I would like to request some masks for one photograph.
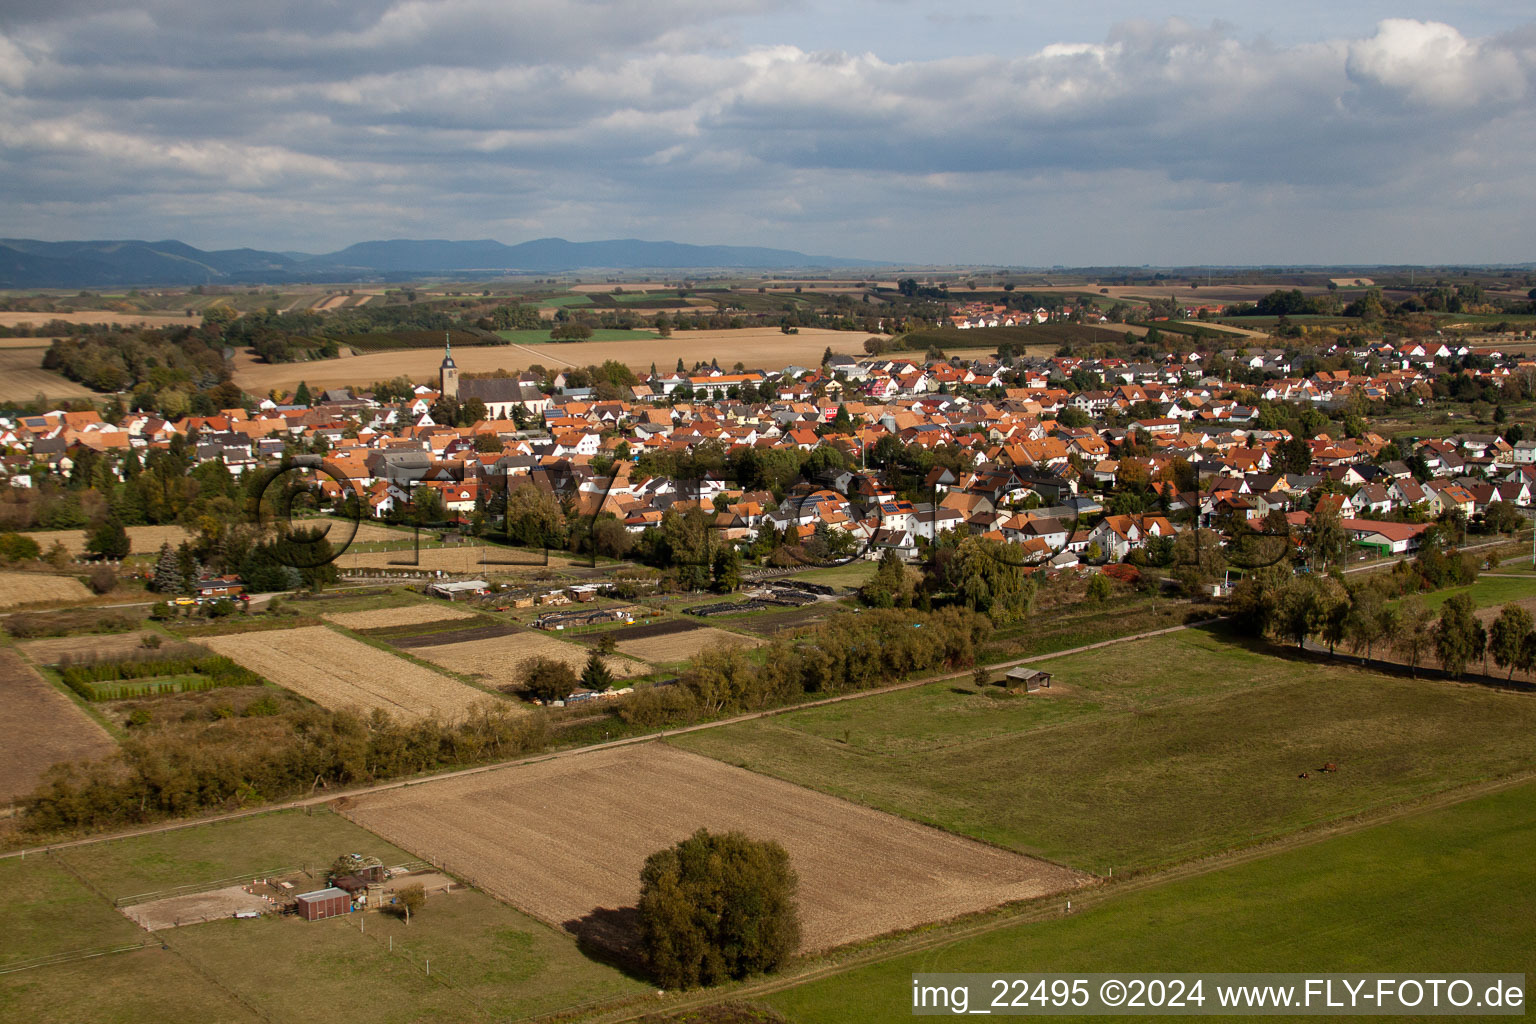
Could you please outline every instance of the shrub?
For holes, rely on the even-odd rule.
[[[650,855],[642,869],[639,911],[643,951],[656,982],[670,988],[691,988],[772,971],[783,965],[799,946],[800,928],[796,901],[797,879],[784,848],[776,842],[754,840],[740,832],[714,834],[702,829],[675,846]]]
[[[109,593],[117,588],[118,580],[115,571],[109,567],[104,565],[95,567],[90,572],[87,578],[88,584],[93,593],[100,595]]]

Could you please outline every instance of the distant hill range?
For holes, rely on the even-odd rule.
[[[579,270],[712,269],[771,270],[880,266],[874,261],[815,256],[793,251],[755,247],[707,246],[628,239],[582,243],[549,237],[510,246],[495,241],[399,240],[364,242],[322,256],[247,249],[204,251],[178,241],[147,242],[134,240],[55,242],[0,238],[0,288],[88,288],[134,286],[324,282],[376,279],[401,280],[435,276],[492,277],[507,274],[571,272]]]

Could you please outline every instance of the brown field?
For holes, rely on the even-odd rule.
[[[738,361],[758,369],[778,369],[788,365],[817,366],[826,347],[850,354],[860,354],[867,334],[803,328],[798,335],[785,335],[776,328],[685,331],[666,339],[475,347],[453,353],[462,373],[523,369],[536,362],[548,367],[583,366],[615,359],[637,370],[647,370],[653,361],[660,367],[671,367],[681,357],[687,365],[717,359],[724,368]],[[291,390],[303,379],[313,389],[368,384],[403,374],[414,380],[436,379],[442,353],[434,348],[378,353],[321,361],[278,364],[259,363],[248,351],[235,354],[235,381],[251,393],[264,394],[270,389]]]
[[[436,715],[449,719],[461,718],[476,703],[496,699],[462,683],[319,625],[206,638],[203,643],[217,652],[231,658],[275,683],[330,708],[381,709],[408,719]]]
[[[411,648],[412,655],[473,678],[483,685],[499,688],[517,684],[520,664],[527,659],[538,657],[557,659],[566,663],[579,675],[589,655],[587,648],[560,640],[543,632],[529,630],[481,639],[448,644]],[[605,660],[614,677],[620,679],[649,674],[650,667],[625,657],[610,656]]]
[[[113,657],[141,650],[144,637],[161,635],[148,630],[139,630],[125,633],[55,637],[23,641],[17,644],[18,649],[36,663],[48,665],[56,664],[67,655],[75,661]]]
[[[111,311],[87,311],[54,312],[0,311],[0,326],[17,326],[27,324],[38,327],[55,320],[73,323],[128,325],[142,324],[152,327],[171,325],[185,326],[189,323],[198,323],[201,319],[200,313],[190,320],[183,315],[174,315],[162,313],[127,313]]]
[[[6,738],[0,744],[0,801],[9,801],[34,791],[48,768],[59,761],[101,758],[115,751],[116,745],[107,732],[67,697],[46,682],[12,650],[0,649],[0,734]]]
[[[374,629],[413,625],[476,617],[473,613],[444,603],[434,604],[416,604],[393,608],[325,614],[322,618],[348,629]]]
[[[526,765],[362,797],[343,809],[346,817],[533,915],[583,935],[601,933],[600,921],[636,904],[643,860],[700,828],[741,831],[783,844],[799,876],[804,949],[826,949],[904,928],[1073,888],[1086,879],[1074,871],[1002,850],[654,742]]]
[[[18,572],[0,572],[0,608],[10,608],[33,603],[76,601],[88,600],[92,595],[77,579],[70,577]]]
[[[156,554],[163,543],[168,542],[174,547],[191,538],[189,534],[182,526],[173,525],[135,526],[126,527],[130,540],[130,554]],[[78,555],[85,553],[88,534],[85,530],[32,531],[29,535],[37,542],[45,553],[55,541],[60,541],[71,554]]]
[[[746,648],[754,647],[764,642],[762,639],[711,627],[705,627],[673,634],[621,641],[616,647],[622,653],[656,664],[690,660],[702,652],[734,645]]]
[[[543,558],[542,553],[532,549],[522,550],[466,545],[424,549],[415,554],[411,549],[364,552],[349,550],[335,561],[339,569],[355,568],[441,570],[458,574],[493,574],[531,572],[570,565],[571,559],[550,554],[547,566],[538,560]]]
[[[97,393],[57,373],[42,369],[42,360],[49,343],[43,339],[6,339],[10,341],[25,341],[33,343],[25,347],[8,345],[0,350],[0,402],[30,402],[40,394],[51,400],[98,397]]]

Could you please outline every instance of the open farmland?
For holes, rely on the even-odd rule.
[[[599,922],[636,903],[644,858],[702,828],[739,831],[783,843],[799,876],[804,947],[820,950],[911,926],[1076,887],[1084,877],[1067,869],[984,845],[650,742],[359,797],[342,810],[352,820],[540,918],[582,934],[600,934]]]
[[[21,572],[0,572],[0,608],[13,608],[29,604],[88,600],[91,594],[77,579],[71,577]]]
[[[516,684],[519,678],[519,667],[524,660],[537,657],[549,658],[565,662],[579,675],[590,653],[583,647],[560,640],[541,632],[524,630],[486,638],[431,646],[412,647],[412,654],[451,670],[471,676],[483,685],[500,688]],[[648,666],[628,658],[611,656],[605,660],[614,677],[620,679],[646,675],[650,670]]]
[[[144,649],[143,643],[149,636],[164,637],[150,630],[139,630],[124,633],[53,637],[18,642],[17,646],[26,656],[38,664],[51,665],[59,663],[66,656],[76,661],[114,657],[135,653]]]
[[[126,527],[130,542],[130,554],[156,554],[163,543],[169,543],[174,547],[190,539],[190,534],[178,525],[145,525]],[[62,544],[73,555],[85,554],[89,533],[84,530],[33,531],[29,534],[45,552],[56,541]]]
[[[656,664],[691,660],[704,651],[721,649],[732,646],[748,648],[764,643],[761,639],[711,627],[702,628],[637,639],[621,640],[616,647],[621,653]]]
[[[1536,784],[1529,783],[1256,859],[1134,891],[1110,891],[1074,905],[1073,914],[1005,927],[813,981],[766,997],[766,1002],[798,1024],[844,1024],[853,1006],[861,1023],[910,1022],[913,1018],[909,985],[914,972],[994,972],[1003,965],[1038,964],[1056,972],[1430,972],[1442,970],[1448,959],[1483,972],[1536,973],[1531,924],[1536,912]]]
[[[34,791],[48,768],[57,762],[104,757],[117,747],[106,731],[69,698],[46,682],[12,650],[0,648],[0,737],[0,801],[9,801]]]
[[[42,360],[49,346],[47,339],[7,339],[13,341],[25,341],[29,343],[26,347],[8,345],[0,349],[0,402],[30,402],[40,394],[51,400],[97,397],[97,393],[57,373],[42,368]]]
[[[676,332],[671,338],[508,345],[455,349],[454,358],[462,373],[483,373],[498,369],[517,370],[538,362],[552,369],[617,360],[640,372],[652,364],[671,366],[680,358],[687,365],[717,359],[723,367],[739,362],[761,369],[778,369],[790,365],[817,366],[826,347],[852,354],[861,353],[866,333],[803,328],[796,335],[786,335],[776,327]],[[243,350],[234,357],[235,382],[251,393],[264,394],[270,389],[293,390],[302,379],[313,389],[366,384],[404,374],[414,380],[436,380],[441,350],[419,349],[387,352],[320,361],[266,364]]]
[[[46,1024],[111,1021],[133,1024],[191,1021],[207,1024],[312,1020],[321,1004],[325,1021],[340,1024],[433,1020],[479,1024],[520,1019],[643,992],[645,986],[583,956],[570,938],[477,891],[430,895],[424,910],[407,924],[385,914],[368,914],[364,930],[355,916],[311,923],[288,917],[212,921],[144,934],[111,901],[137,902],[184,887],[213,889],[281,871],[306,869],[316,888],[323,883],[324,868],[340,853],[361,852],[395,866],[410,861],[409,855],[331,812],[315,807],[97,843],[41,856],[0,860],[6,942],[0,944],[0,969],[23,958],[141,944],[139,949],[0,975],[0,1018]]]
[[[1027,853],[1036,853],[1098,873],[1151,867],[1207,854],[1482,779],[1526,770],[1536,756],[1536,696],[1401,677],[1283,656],[1281,649],[1240,645],[1203,631],[1190,630],[1035,663],[1056,676],[1052,690],[1022,697],[941,683],[679,736],[669,742],[781,778]],[[1321,774],[1316,769],[1332,761],[1340,770]]]
[[[342,627],[357,630],[377,629],[424,624],[477,617],[472,612],[443,603],[427,604],[423,603],[373,610],[331,613],[321,616],[326,620]]]
[[[150,327],[183,326],[199,323],[199,318],[189,319],[183,315],[95,310],[77,310],[56,312],[0,311],[0,325],[12,327],[28,324],[40,328],[52,320],[78,324],[143,325]]]
[[[555,555],[546,556],[542,550],[469,545],[455,545],[446,547],[424,548],[417,551],[408,546],[401,549],[362,552],[351,549],[337,558],[336,565],[343,570],[352,568],[441,570],[458,574],[529,572],[572,564],[570,559]]]
[[[329,708],[380,709],[409,720],[434,715],[449,719],[460,719],[477,703],[494,699],[481,691],[320,625],[206,638],[205,645],[280,685]]]

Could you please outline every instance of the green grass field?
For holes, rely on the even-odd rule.
[[[1396,678],[1245,647],[1204,631],[1192,630],[1038,663],[1057,677],[1050,694],[1015,696],[948,682],[696,733],[671,740],[687,749],[972,837],[1102,874],[1181,861],[1480,779],[1522,771],[1536,755],[1536,700],[1450,684]],[[1340,764],[1340,772],[1297,778],[1329,761]]]
[[[51,1022],[200,1020],[303,1020],[322,1005],[327,1021],[507,1020],[635,994],[645,986],[583,956],[571,939],[475,890],[433,896],[409,925],[378,913],[307,923],[294,918],[232,919],[155,932],[152,940],[113,908],[111,900],[187,884],[205,884],[308,863],[322,885],[324,868],[340,853],[367,852],[393,864],[411,861],[411,856],[330,811],[284,812],[74,848],[52,855],[0,861],[0,970],[23,959],[146,941],[149,948],[0,975],[0,1003],[6,1019]]]
[[[1468,587],[1448,588],[1424,594],[1425,605],[1434,610],[1440,609],[1455,594],[1470,593],[1477,608],[1496,607],[1509,603],[1536,597],[1536,580],[1495,577],[1481,577]]]
[[[1503,971],[1536,974],[1536,860],[1536,785],[1527,784],[1450,807],[1379,825],[1251,862],[1109,898],[1069,917],[1009,927],[789,989],[764,1000],[797,1024],[848,1021],[851,1006],[865,1022],[909,1021],[911,974],[918,972],[1113,972],[1150,971],[1316,972]]]

